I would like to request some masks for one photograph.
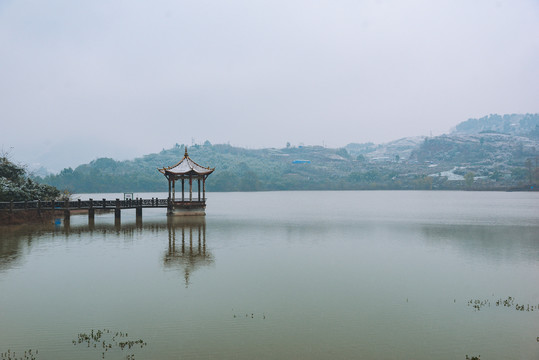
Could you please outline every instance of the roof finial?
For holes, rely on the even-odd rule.
[[[188,153],[187,146],[185,146],[185,155],[183,156],[188,157]]]

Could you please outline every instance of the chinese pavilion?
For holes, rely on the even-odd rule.
[[[168,179],[168,208],[167,215],[205,215],[206,202],[205,191],[205,179],[216,169],[200,166],[189,157],[186,146],[184,158],[175,165],[158,169]],[[181,200],[176,198],[176,181],[181,180]],[[198,196],[193,200],[193,181],[197,181]],[[188,199],[186,197],[185,190],[185,183],[187,179],[189,187]]]

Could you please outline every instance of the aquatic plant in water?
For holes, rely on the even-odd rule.
[[[524,311],[531,312],[539,310],[539,304],[537,305],[523,304],[515,303],[515,298],[510,296],[505,299],[499,299],[494,302],[495,306],[498,307],[513,308],[518,311]],[[474,311],[478,311],[485,307],[491,307],[491,301],[488,299],[483,300],[479,299],[472,299],[467,302],[467,305],[473,307]]]
[[[18,353],[14,351],[12,353],[11,349],[8,349],[7,352],[3,352],[0,354],[0,358],[3,360],[36,360],[37,358],[38,350],[34,350],[30,349],[24,351],[24,353],[18,352],[20,353]]]
[[[82,346],[86,345],[86,348],[91,348],[98,349],[101,353],[101,358],[104,359],[107,353],[117,351],[132,350],[136,348],[144,348],[148,344],[141,339],[134,340],[130,340],[127,332],[115,331],[108,329],[94,331],[93,328],[90,333],[79,333],[76,340],[72,340],[72,344],[75,346],[82,345]],[[136,358],[134,352],[126,355],[127,360],[133,360]]]

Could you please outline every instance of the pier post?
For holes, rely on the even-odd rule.
[[[67,223],[70,221],[70,216],[69,203],[69,199],[64,201],[64,222]]]
[[[137,218],[142,218],[142,206],[137,206],[136,209],[136,218],[139,219]]]
[[[121,210],[120,205],[120,201],[117,197],[116,201],[115,214],[115,219],[118,219],[118,221],[121,217]]]
[[[9,214],[9,218],[8,220],[9,224],[11,224],[13,217],[13,200],[10,200]]]
[[[38,200],[37,203],[37,211],[38,215],[41,215],[41,200]]]
[[[89,200],[89,204],[88,215],[89,224],[94,222],[95,218],[95,211],[93,205],[93,199],[90,198]]]
[[[81,207],[81,199],[78,199],[78,205],[77,203],[79,210]]]

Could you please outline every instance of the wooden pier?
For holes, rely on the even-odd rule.
[[[153,198],[149,199],[121,199],[109,200],[105,199],[97,200],[92,199],[86,200],[44,201],[0,202],[0,215],[8,214],[8,223],[12,223],[14,212],[21,211],[31,212],[35,210],[43,221],[42,213],[47,212],[53,215],[58,215],[54,212],[63,212],[64,221],[69,221],[72,212],[87,211],[90,224],[94,222],[95,211],[115,211],[115,221],[119,222],[121,218],[121,210],[128,209],[136,209],[136,217],[138,222],[142,217],[142,208],[167,208],[167,215],[197,216],[205,215],[206,201],[206,188],[205,183],[207,178],[215,169],[199,165],[190,158],[186,146],[184,157],[175,165],[156,169],[168,179],[168,199]],[[181,198],[176,199],[176,181],[181,183]],[[197,186],[198,195],[193,197],[194,181]],[[188,197],[186,195],[186,184],[189,188]]]
[[[115,215],[115,219],[119,220],[121,217],[121,210],[128,209],[136,209],[136,218],[142,218],[142,208],[165,208],[169,209],[173,206],[173,202],[168,199],[150,198],[152,199],[140,199],[135,199],[119,200],[121,199],[109,200],[105,199],[97,200],[92,199],[86,200],[45,201],[35,200],[37,201],[13,202],[0,202],[0,211],[7,212],[11,214],[18,211],[36,211],[37,213],[54,211],[63,212],[64,220],[69,221],[71,212],[87,211],[89,221],[93,222],[96,211],[114,211]]]

